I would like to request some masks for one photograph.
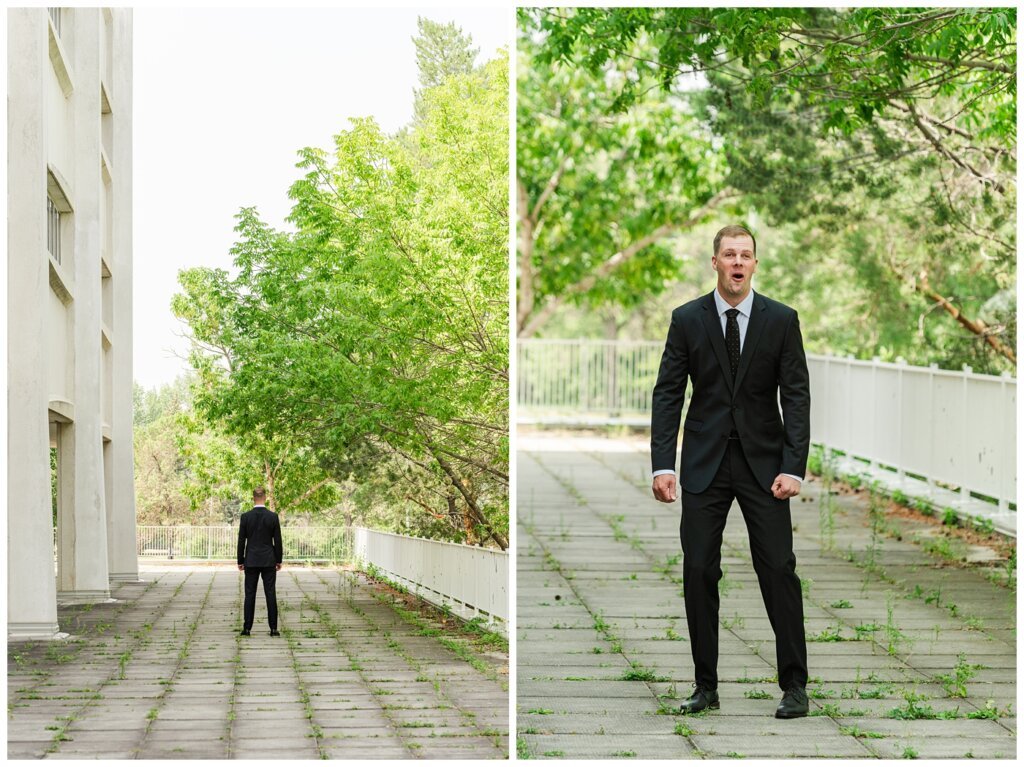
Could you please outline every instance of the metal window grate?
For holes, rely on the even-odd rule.
[[[47,197],[47,249],[57,263],[61,263],[61,249],[60,212],[52,199]]]
[[[58,7],[51,7],[47,9],[53,24],[55,30],[58,35],[60,35],[62,30],[61,23],[62,9]]]

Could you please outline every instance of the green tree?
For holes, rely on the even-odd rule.
[[[447,524],[449,536],[507,547],[508,422],[507,257],[508,206],[507,61],[498,58],[472,73],[453,75],[423,93],[424,114],[401,141],[382,133],[372,119],[358,119],[336,136],[333,153],[310,147],[299,153],[306,176],[292,186],[294,234],[274,231],[250,208],[239,213],[234,254],[237,276],[210,269],[187,270],[180,278],[184,292],[175,298],[174,311],[188,323],[195,340],[192,357],[200,382],[195,388],[195,412],[234,437],[269,435],[286,440],[340,486],[372,485],[400,511],[413,507],[435,519],[451,519],[453,505],[460,525]]]
[[[472,36],[464,33],[453,22],[441,23],[422,17],[417,17],[418,35],[413,38],[419,75],[420,89],[414,90],[414,122],[419,122],[425,116],[424,92],[428,89],[441,85],[448,77],[468,74],[473,71],[479,48],[472,48]]]
[[[479,48],[472,48],[472,36],[464,34],[453,22],[441,23],[422,17],[418,17],[417,24],[419,35],[413,38],[421,88],[432,88],[443,84],[448,77],[472,73]]]
[[[610,61],[591,70],[583,59],[567,52],[562,57],[553,49],[549,27],[537,9],[520,9],[517,121],[518,279],[517,325],[520,337],[534,336],[565,305],[584,305],[592,309],[612,304],[632,307],[664,289],[678,269],[676,256],[666,245],[666,238],[697,225],[731,196],[724,184],[724,160],[711,135],[696,118],[685,99],[653,91],[633,99],[628,110],[618,109],[618,98],[633,76],[633,60]],[[640,56],[649,50],[638,41],[629,47],[630,56]]]
[[[765,9],[689,8],[593,9],[520,11],[544,45],[539,60],[579,68],[612,84],[603,107],[585,111],[580,120],[614,120],[642,109],[653,98],[685,100],[683,116],[704,126],[723,153],[720,187],[736,191],[736,218],[769,224],[772,237],[759,237],[759,245],[775,245],[778,258],[765,261],[758,280],[778,298],[791,300],[821,323],[809,322],[811,348],[973,366],[990,371],[1014,368],[1015,317],[1015,12],[1011,9]],[[629,77],[609,81],[608,74],[624,67]],[[628,211],[635,196],[627,192],[618,199]],[[694,74],[707,84],[694,88]]]
[[[186,378],[180,378],[173,383],[153,390],[146,390],[136,383],[134,387],[134,467],[137,521],[143,525],[190,523],[197,520],[194,511],[184,491],[187,480],[186,465],[178,447],[180,428],[178,416],[188,408],[188,391]]]

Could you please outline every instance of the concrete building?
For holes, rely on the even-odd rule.
[[[60,637],[56,605],[108,600],[112,581],[137,580],[132,433],[132,18],[131,9],[59,8],[8,9],[8,584],[8,639]],[[56,516],[51,495],[50,448],[56,450]]]

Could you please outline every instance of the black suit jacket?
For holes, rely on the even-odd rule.
[[[237,549],[237,563],[249,567],[269,567],[282,563],[283,555],[280,522],[277,514],[263,507],[257,506],[241,515]]]
[[[810,436],[810,402],[809,377],[796,310],[755,293],[735,382],[731,374],[722,326],[712,292],[674,310],[652,400],[652,470],[674,469],[679,424],[688,378],[694,387],[684,423],[679,483],[686,492],[701,493],[710,485],[724,455],[731,431],[738,432],[742,449],[758,483],[769,491],[778,473],[805,476]]]

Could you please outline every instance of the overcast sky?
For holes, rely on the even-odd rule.
[[[331,148],[333,135],[348,127],[348,118],[373,115],[384,131],[393,132],[411,120],[417,72],[413,42],[418,14],[440,22],[455,21],[480,49],[479,62],[493,57],[499,47],[508,46],[512,10],[463,8],[305,9],[154,10],[138,8],[134,12],[133,110],[134,214],[134,379],[148,389],[171,381],[186,370],[187,345],[169,307],[180,269],[201,265],[231,269],[230,247],[234,242],[234,216],[241,207],[255,206],[269,224],[281,229],[290,210],[287,189],[301,174],[295,167],[297,149],[308,146]]]

